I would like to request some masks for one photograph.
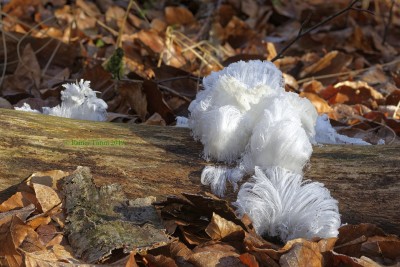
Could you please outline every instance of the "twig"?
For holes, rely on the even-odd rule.
[[[190,103],[192,101],[191,99],[187,97],[182,95],[178,92],[173,89],[163,85],[160,85],[159,82],[156,81],[158,87],[175,95],[181,98]],[[143,80],[139,80],[127,79],[123,78],[125,79],[121,79],[121,81],[126,81],[138,83],[143,83]]]
[[[289,48],[297,41],[304,36],[322,25],[323,25],[337,17],[351,10],[361,11],[365,11],[366,12],[371,13],[371,11],[352,7],[360,0],[353,0],[347,7],[332,15],[331,15],[322,21],[304,31],[304,26],[305,22],[303,22],[301,27],[296,37],[291,41],[284,47],[281,50],[271,61],[273,62],[282,57],[283,57],[283,53]]]
[[[393,136],[391,140],[388,144],[389,145],[391,145],[395,140],[397,136],[396,132],[390,127],[384,123],[383,123],[369,119],[366,118],[361,116],[355,115],[353,115],[349,117],[355,118],[361,121],[367,121],[371,123],[374,123],[389,130],[392,134]]]
[[[5,36],[4,31],[5,33],[3,26],[1,27],[2,37],[2,38],[4,54],[4,62],[2,74],[0,78],[0,89],[1,87],[6,73],[7,65],[7,59],[8,61],[7,53],[7,49]],[[0,15],[0,25],[4,25],[2,23],[2,15]],[[0,11],[2,8],[2,6],[0,2]]]
[[[212,25],[211,20],[219,9],[222,3],[222,0],[218,0],[215,6],[214,7],[214,3],[212,3],[213,7],[213,11],[209,12],[209,15],[208,15],[206,20],[198,33],[193,39],[195,41],[202,39],[202,36],[210,29],[211,25]]]
[[[384,45],[386,41],[388,32],[392,22],[393,11],[395,2],[395,0],[392,0],[391,3],[389,14],[389,16],[388,20],[385,24],[384,32],[382,40],[382,45]]]
[[[119,47],[121,47],[122,37],[123,31],[125,27],[126,21],[129,15],[130,10],[134,2],[134,0],[130,0],[126,11],[123,19],[122,24],[120,28],[116,44],[116,48]]]
[[[56,47],[53,51],[50,57],[42,71],[42,78],[47,71],[50,65],[54,58],[54,57],[58,51],[61,45],[61,42],[58,42]]]
[[[136,9],[149,26],[151,26],[151,24],[147,17],[146,17],[145,13],[136,2],[137,1],[133,1],[133,5],[134,5]]]
[[[174,90],[173,89],[163,85],[161,85],[159,83],[158,87],[175,95],[181,98],[190,103],[192,100],[189,98],[180,94],[180,93]]]
[[[330,78],[338,77],[347,75],[351,74],[356,75],[365,71],[375,68],[375,65],[370,67],[361,69],[348,71],[344,72],[330,74],[317,76],[314,76],[298,80],[297,82],[300,84],[310,81],[315,80]],[[382,67],[391,66],[389,65],[397,64],[400,60],[399,58],[387,63],[381,64],[379,65]]]
[[[191,79],[197,81],[201,78],[196,76],[190,75],[186,75],[184,76],[177,76],[169,78],[168,78],[161,80],[156,80],[156,81],[158,84],[161,83],[177,80],[184,79]]]
[[[36,25],[34,26],[20,39],[19,40],[17,44],[17,53],[18,59],[21,63],[22,59],[22,58],[20,50],[21,44],[24,39],[32,33],[35,29],[39,27],[43,24],[55,18],[54,16],[51,17],[46,19],[40,22]],[[28,68],[24,65],[22,65],[23,67],[27,69]]]

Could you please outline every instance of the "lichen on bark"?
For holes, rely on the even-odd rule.
[[[156,247],[165,245],[171,242],[172,238],[166,234],[161,221],[152,203],[155,199],[154,197],[140,198],[133,200],[129,200],[124,196],[123,191],[120,185],[114,184],[98,187],[93,183],[93,179],[89,168],[85,167],[78,167],[74,173],[64,179],[61,183],[62,190],[64,198],[64,207],[66,215],[66,234],[76,256],[89,263],[100,263],[112,261],[113,253],[119,252],[128,253],[133,250],[143,251]]]

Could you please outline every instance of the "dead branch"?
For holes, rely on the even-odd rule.
[[[332,15],[320,22],[306,30],[304,30],[304,26],[308,23],[309,17],[303,22],[297,35],[297,36],[278,52],[278,53],[271,61],[273,62],[283,57],[283,53],[288,49],[296,42],[304,36],[312,31],[325,24],[337,17],[351,10],[367,12],[373,14],[371,11],[363,9],[355,8],[354,5],[360,0],[353,0],[347,7]]]

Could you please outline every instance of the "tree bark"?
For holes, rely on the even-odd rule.
[[[129,198],[152,196],[161,198],[166,195],[187,192],[193,193],[203,190],[209,191],[209,187],[200,184],[200,175],[204,165],[211,164],[201,159],[202,145],[193,140],[188,129],[172,127],[162,127],[131,124],[103,123],[87,121],[81,121],[11,110],[0,109],[0,201],[5,200],[15,192],[17,184],[32,173],[38,171],[58,169],[71,172],[78,166],[86,166],[90,167],[96,183],[100,185],[112,183],[119,183]],[[343,223],[375,223],[389,233],[400,234],[400,146],[338,146],[316,146],[310,162],[305,171],[305,178],[324,183],[338,201]],[[235,200],[235,192],[228,194],[228,200]]]

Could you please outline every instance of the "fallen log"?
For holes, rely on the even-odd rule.
[[[200,184],[201,169],[207,164],[201,157],[202,145],[193,140],[188,129],[172,127],[162,127],[131,124],[107,123],[81,121],[11,110],[0,109],[0,201],[5,200],[15,192],[17,184],[34,172],[55,169],[72,172],[78,165],[90,167],[96,183],[100,185],[112,183],[119,183],[129,198],[152,196],[161,197],[171,194],[192,193],[210,189]],[[377,224],[389,233],[400,234],[400,146],[348,146],[316,146],[310,162],[305,171],[306,178],[324,183],[338,201],[343,223],[358,223],[365,222]],[[235,200],[235,193],[231,193],[226,197],[230,200]]]

